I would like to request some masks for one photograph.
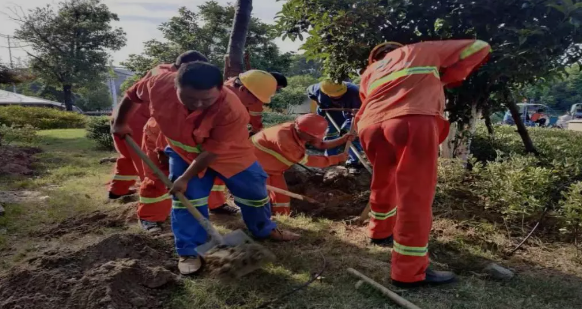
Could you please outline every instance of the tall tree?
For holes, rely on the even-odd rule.
[[[208,1],[198,6],[196,13],[184,7],[179,9],[177,16],[173,17],[167,22],[161,24],[159,28],[163,35],[165,41],[152,40],[145,43],[143,54],[137,55],[132,55],[122,64],[140,76],[156,65],[162,63],[172,63],[179,54],[187,50],[198,50],[209,58],[210,62],[220,67],[224,67],[224,58],[227,52],[231,31],[234,21],[235,9],[233,5],[222,6],[217,1]],[[251,17],[244,51],[249,52],[251,67],[263,70],[285,72],[291,63],[291,54],[287,53],[281,54],[274,40],[278,36],[274,26],[262,22],[257,18]]]
[[[108,50],[118,50],[125,45],[125,34],[121,28],[112,28],[111,22],[119,20],[116,14],[110,12],[107,6],[98,0],[66,0],[54,5],[49,5],[24,12],[23,10],[12,9],[12,18],[20,24],[20,28],[16,30],[15,37],[30,44],[33,52],[29,52],[31,70],[50,84],[62,88],[64,96],[64,101],[67,110],[72,110],[73,100],[73,88],[88,85],[108,71]]]
[[[244,71],[243,55],[251,17],[252,7],[252,0],[237,0],[235,6],[235,12],[234,19],[229,41],[224,70],[225,78],[236,76]]]
[[[412,43],[428,40],[457,39],[482,39],[492,44],[493,52],[490,61],[459,88],[452,91],[447,92],[449,119],[464,130],[471,121],[476,111],[488,111],[497,109],[502,103],[515,105],[514,99],[507,95],[513,87],[521,85],[560,69],[566,64],[577,62],[582,55],[582,48],[576,44],[582,42],[582,33],[579,28],[582,18],[582,1],[564,0],[484,0],[478,1],[460,0],[288,0],[279,16],[278,26],[283,34],[293,39],[308,31],[310,35],[303,47],[308,57],[322,59],[326,73],[337,79],[343,79],[354,74],[366,65],[367,55],[372,47],[383,41],[398,41],[402,43]],[[528,152],[535,152],[526,130],[518,117],[516,121]]]

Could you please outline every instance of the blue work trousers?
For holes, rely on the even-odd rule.
[[[236,204],[241,208],[242,218],[251,233],[258,238],[267,238],[277,225],[271,220],[271,208],[266,185],[267,175],[259,164],[256,162],[247,169],[229,178],[223,176],[217,172],[209,168],[202,178],[195,177],[190,180],[185,196],[207,219],[209,215],[208,206],[208,198],[214,183],[215,176],[221,178],[233,196]],[[196,248],[207,241],[207,233],[182,203],[173,196],[171,218],[177,254],[181,256],[197,256]],[[169,157],[170,179],[174,181],[185,172],[189,164],[168,146],[165,151]]]
[[[328,128],[324,139],[325,141],[337,139],[338,138],[350,131],[351,123],[348,119],[344,118],[341,113],[332,114],[330,113],[337,125],[341,128],[342,132],[339,132],[327,116],[324,113],[323,115],[326,119],[328,123]],[[344,145],[338,147],[326,150],[325,153],[326,156],[336,155],[344,151]],[[354,164],[360,161],[359,160],[351,148],[349,152],[349,157],[346,163],[349,164]],[[363,151],[362,146],[357,138],[351,143],[361,154]]]

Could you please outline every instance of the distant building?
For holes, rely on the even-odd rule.
[[[116,105],[118,101],[118,96],[120,96],[121,92],[120,88],[123,82],[127,79],[131,77],[136,74],[123,67],[113,67],[113,71],[115,75],[114,77],[109,77],[107,83],[113,103],[112,108]]]
[[[34,107],[40,107],[53,108],[63,110],[65,110],[65,106],[63,103],[57,102],[35,97],[27,96],[7,91],[0,90],[0,106],[8,106],[12,105]],[[81,109],[73,105],[73,111],[79,113],[84,113]]]

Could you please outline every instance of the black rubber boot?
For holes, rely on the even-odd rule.
[[[108,192],[108,195],[109,199],[115,200],[125,196],[129,196],[135,194],[136,192],[136,190],[129,190],[127,194],[122,195],[118,195],[111,193],[113,192]]]
[[[371,244],[383,247],[392,247],[393,245],[393,236],[389,236],[389,237],[381,239],[375,239],[371,238],[370,241]]]
[[[451,283],[455,282],[457,276],[453,273],[448,271],[436,271],[429,268],[426,271],[426,276],[425,280],[416,282],[403,282],[392,280],[392,284],[397,287],[402,288],[412,288],[429,285],[439,285]]]
[[[239,209],[235,207],[230,206],[227,204],[225,204],[215,209],[211,209],[210,212],[216,214],[235,215],[239,212]]]

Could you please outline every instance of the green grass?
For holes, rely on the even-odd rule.
[[[347,226],[340,222],[297,216],[276,218],[282,227],[301,233],[304,238],[294,243],[263,242],[279,258],[274,264],[244,278],[239,282],[229,284],[205,277],[185,278],[167,306],[174,309],[204,308],[213,309],[251,309],[300,285],[321,269],[325,258],[326,270],[321,278],[305,289],[266,308],[378,308],[400,308],[369,286],[356,291],[354,285],[358,281],[346,272],[346,268],[352,267],[383,284],[424,309],[481,309],[496,308],[559,309],[582,308],[582,268],[574,246],[562,244],[544,244],[534,238],[524,251],[509,259],[503,259],[501,249],[513,245],[514,240],[507,240],[500,227],[482,224],[477,221],[456,221],[449,218],[436,218],[430,247],[433,264],[438,268],[453,270],[461,276],[459,282],[450,286],[406,291],[395,288],[389,284],[390,249],[370,246],[363,228]],[[29,179],[21,179],[18,185],[4,185],[38,191],[48,199],[29,203],[7,205],[7,215],[0,218],[0,250],[0,268],[8,268],[37,252],[37,247],[45,242],[41,236],[31,234],[70,217],[79,216],[89,212],[114,206],[105,203],[106,184],[111,174],[111,165],[99,165],[99,159],[113,154],[95,150],[93,143],[86,139],[84,130],[53,130],[40,132],[42,153],[38,155],[37,175]],[[482,267],[488,258],[517,270],[518,275],[509,282],[500,282],[484,277]],[[245,227],[239,219],[215,218],[220,231],[226,231]],[[116,233],[115,228],[107,233]]]

